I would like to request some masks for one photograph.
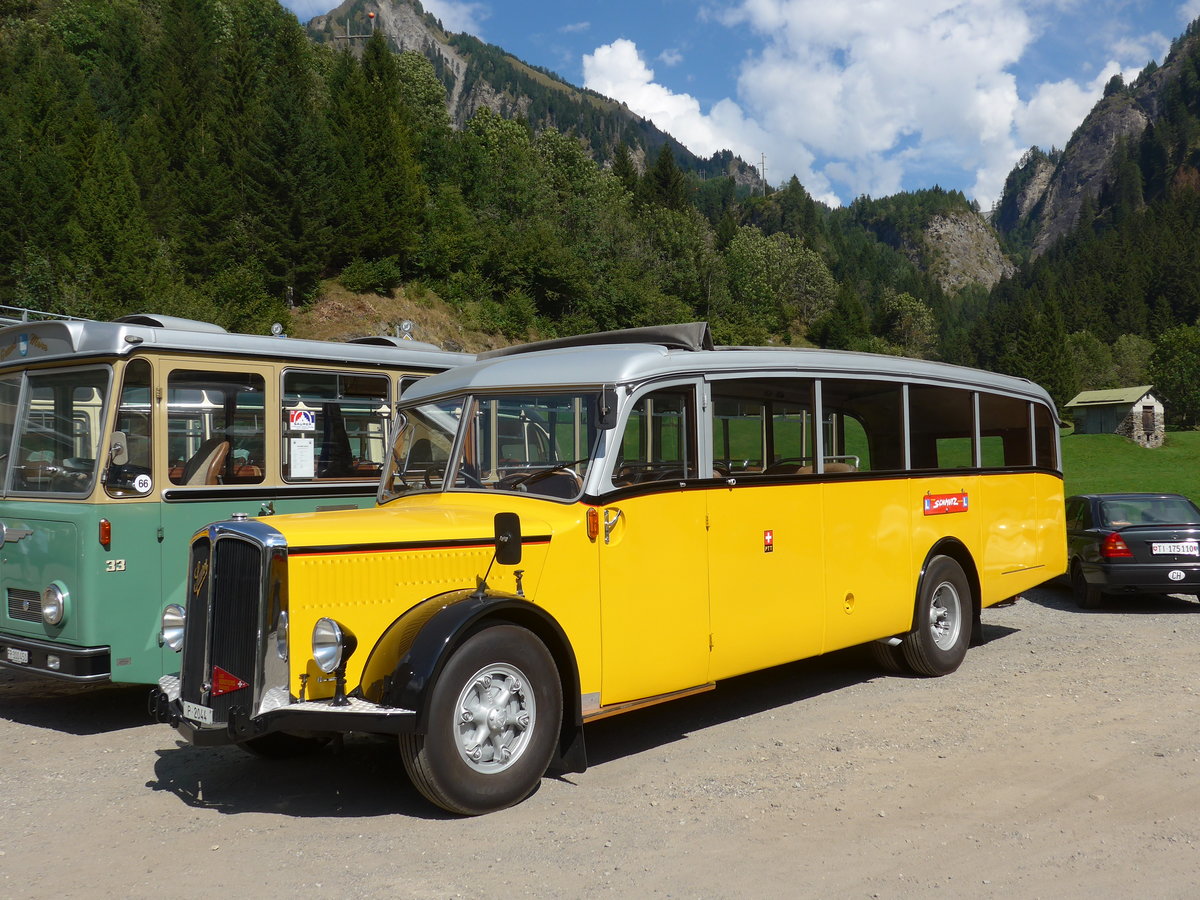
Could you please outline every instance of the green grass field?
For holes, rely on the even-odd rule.
[[[1180,493],[1200,503],[1200,431],[1185,432],[1167,432],[1165,446],[1157,449],[1145,449],[1118,435],[1066,435],[1062,439],[1066,495],[1082,493],[1130,491],[1167,492]]]

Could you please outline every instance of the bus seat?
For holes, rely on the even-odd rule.
[[[857,470],[852,464],[841,462],[827,462],[824,467],[824,472],[828,474],[853,472]]]
[[[186,485],[218,484],[218,477],[230,448],[230,441],[220,437],[214,437],[206,440],[184,466],[180,482]]]

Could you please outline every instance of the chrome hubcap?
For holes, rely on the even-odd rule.
[[[514,763],[526,748],[536,720],[535,702],[524,675],[518,668],[505,663],[496,663],[480,669],[468,682],[460,694],[457,705],[459,710],[456,741],[460,755],[471,768],[483,774],[494,774],[502,771]]]
[[[935,644],[942,650],[949,650],[957,643],[962,625],[961,600],[955,587],[950,582],[943,582],[933,592],[930,608],[930,631]]]

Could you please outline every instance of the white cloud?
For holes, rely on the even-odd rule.
[[[596,48],[594,52],[583,56],[584,86],[625,103],[634,111],[674,137],[699,156],[709,156],[718,151],[728,149],[750,162],[757,162],[765,152],[772,167],[779,152],[781,166],[784,160],[776,136],[768,133],[756,121],[746,116],[739,104],[728,98],[719,101],[706,113],[702,111],[698,100],[689,94],[676,93],[654,81],[654,72],[646,65],[632,41],[622,38]],[[828,185],[825,177],[811,170],[812,155],[804,146],[789,149],[787,172],[797,174],[810,193],[828,202],[836,203],[837,199],[827,192]]]
[[[590,29],[591,23],[587,21],[583,21],[581,22],[573,23],[562,26],[558,29],[561,33],[565,33],[569,34],[574,33],[581,33]]]
[[[1178,16],[1181,21],[1185,23],[1189,23],[1200,16],[1200,0],[1187,0],[1178,7]]]
[[[674,48],[669,48],[664,50],[659,54],[658,59],[665,65],[669,67],[673,67],[680,64],[684,58],[681,52]]]
[[[490,9],[485,3],[471,2],[464,0],[422,0],[423,8],[442,22],[443,27],[449,32],[464,32],[477,36],[482,36],[482,22],[490,16]]]

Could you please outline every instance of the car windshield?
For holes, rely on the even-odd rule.
[[[90,492],[95,480],[96,464],[111,371],[108,367],[89,367],[56,371],[28,373],[24,402],[15,421],[2,446],[9,474],[8,489],[14,493],[67,494],[82,495]],[[3,399],[15,401],[17,376],[9,376],[2,381]]]
[[[598,435],[595,412],[599,395],[593,392],[462,397],[404,408],[401,412],[401,423],[380,492],[381,503],[412,492],[454,490],[489,490],[538,495],[568,501],[580,496]]]
[[[1200,511],[1187,499],[1180,497],[1150,497],[1148,498],[1125,498],[1102,501],[1100,505],[1102,524],[1108,527],[1121,527],[1133,525],[1165,525],[1200,524]]]

